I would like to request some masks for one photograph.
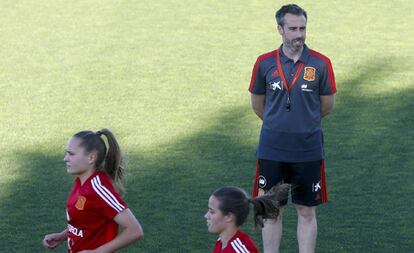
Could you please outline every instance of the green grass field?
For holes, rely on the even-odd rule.
[[[224,185],[236,185],[251,192],[255,165],[255,150],[261,123],[250,110],[250,98],[247,90],[253,65],[258,55],[276,48],[282,42],[275,27],[274,12],[286,1],[107,1],[17,1],[1,0],[0,65],[0,252],[46,252],[40,242],[46,233],[61,231],[65,226],[65,203],[74,178],[66,174],[63,161],[64,147],[68,138],[78,130],[108,128],[114,131],[127,158],[129,174],[125,199],[144,227],[145,239],[120,252],[210,252],[217,237],[209,234],[203,216],[207,208],[207,200],[212,190]],[[318,208],[319,230],[317,252],[412,252],[414,245],[413,195],[414,189],[414,68],[413,4],[407,0],[352,1],[298,1],[308,12],[308,46],[329,56],[334,66],[338,88],[336,108],[333,114],[322,121],[325,131],[327,175],[330,203]],[[282,252],[297,252],[295,212],[291,205],[286,212]],[[261,245],[260,231],[254,229],[250,220],[243,228]],[[64,244],[54,252],[66,252]]]

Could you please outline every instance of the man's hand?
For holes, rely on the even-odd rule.
[[[334,107],[335,95],[326,95],[324,96],[320,96],[321,108],[321,117],[323,117],[327,115],[333,111]]]
[[[259,118],[263,120],[263,116],[265,103],[265,95],[260,95],[251,93],[251,100],[252,108],[255,113]]]

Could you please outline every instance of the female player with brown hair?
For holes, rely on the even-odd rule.
[[[66,239],[68,244],[68,252],[96,253],[113,252],[134,242],[143,237],[143,231],[137,219],[119,195],[124,189],[122,182],[124,171],[122,165],[122,155],[116,138],[107,128],[97,132],[89,131],[81,131],[74,135],[68,142],[64,159],[68,173],[76,176],[73,188],[67,201],[66,210],[68,222],[67,228],[61,232],[46,235],[43,240],[43,245],[47,248],[51,249],[56,247]],[[119,225],[124,229],[118,234]],[[103,136],[108,141],[106,146]],[[114,188],[113,183],[117,187],[118,191]]]
[[[256,198],[250,198],[242,189],[235,187],[222,187],[213,192],[209,199],[208,207],[208,211],[205,215],[209,232],[220,235],[213,250],[213,253],[259,253],[258,249],[256,245],[250,237],[239,229],[245,222],[249,213],[251,203],[254,209],[254,219],[255,225],[263,227],[263,219],[269,218],[276,219],[279,214],[279,202],[286,196],[288,185],[284,184],[275,186],[266,194]]]

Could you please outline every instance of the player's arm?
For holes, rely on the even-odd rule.
[[[127,208],[119,213],[114,217],[114,221],[122,227],[123,231],[115,238],[111,241],[101,246],[95,250],[89,251],[82,251],[79,253],[90,252],[109,253],[120,249],[142,238],[144,234],[141,225],[130,210],[131,209]]]
[[[255,113],[259,118],[263,120],[264,107],[265,103],[265,95],[251,93],[251,102],[252,108]]]
[[[67,229],[66,229],[59,233],[54,233],[46,235],[43,240],[43,244],[45,248],[51,249],[55,248],[61,243],[67,239]]]
[[[333,94],[331,95],[322,95],[320,96],[321,106],[321,117],[323,117],[327,115],[333,111],[334,107],[335,95]]]

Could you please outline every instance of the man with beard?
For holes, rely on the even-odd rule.
[[[278,49],[260,56],[255,63],[249,88],[253,110],[259,118],[263,120],[257,154],[257,166],[253,196],[261,195],[279,183],[283,182],[291,184],[291,198],[297,212],[297,236],[300,253],[311,252],[315,251],[317,233],[316,206],[327,201],[327,196],[324,169],[324,162],[323,137],[321,125],[321,119],[333,110],[336,88],[334,74],[330,60],[325,56],[305,46],[307,16],[306,12],[300,7],[294,4],[284,5],[276,14],[276,18],[278,31],[282,38],[283,43]],[[282,212],[277,220],[267,219],[262,232],[264,252],[269,253],[278,252],[282,234]]]

